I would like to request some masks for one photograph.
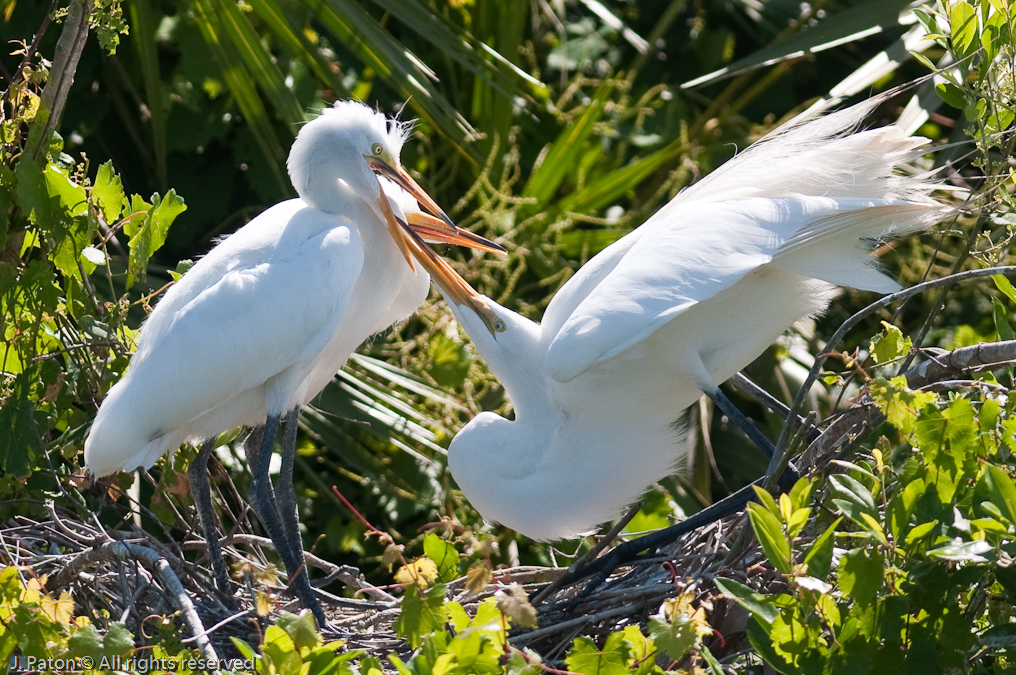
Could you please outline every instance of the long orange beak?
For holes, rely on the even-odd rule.
[[[482,320],[492,335],[505,330],[506,326],[503,320],[487,305],[482,296],[478,293],[440,256],[426,243],[418,232],[421,229],[426,230],[429,226],[430,217],[425,214],[412,213],[407,215],[408,227],[404,229],[408,234],[407,242],[415,257],[430,275],[435,284],[439,286],[448,299],[458,305],[464,305],[474,311]]]
[[[455,226],[449,226],[443,219],[422,212],[418,213],[407,214],[408,225],[427,243],[455,244],[501,255],[507,255],[506,249],[481,236]]]
[[[373,171],[390,179],[413,197],[421,207],[433,214],[419,213],[406,214],[407,222],[401,221],[394,213],[386,195],[382,191],[377,202],[387,222],[390,233],[410,267],[415,272],[414,257],[449,299],[459,305],[464,305],[473,310],[485,324],[492,335],[505,330],[506,324],[487,305],[483,298],[434,251],[425,240],[461,245],[506,255],[504,248],[480,236],[458,228],[429,195],[400,167],[394,167],[379,157],[371,155],[363,156]]]

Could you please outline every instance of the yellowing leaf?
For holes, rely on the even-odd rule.
[[[63,624],[70,623],[73,616],[74,602],[68,591],[62,591],[58,599],[53,599],[47,596],[43,596],[40,601],[40,605],[43,612],[46,616],[55,622]]]
[[[426,557],[421,557],[412,563],[401,567],[395,574],[395,581],[400,584],[410,584],[414,583],[424,589],[433,584],[438,578],[438,568],[435,562]]]
[[[255,606],[258,617],[265,617],[270,613],[272,605],[271,599],[265,592],[258,590],[255,595]]]

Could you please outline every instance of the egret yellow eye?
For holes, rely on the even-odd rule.
[[[384,151],[383,147],[381,143],[374,143],[371,149],[374,156],[381,157]]]

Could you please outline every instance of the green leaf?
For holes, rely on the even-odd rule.
[[[927,551],[927,557],[951,561],[979,563],[988,561],[982,554],[993,549],[992,545],[985,541],[965,541],[958,537],[946,544]]]
[[[912,4],[906,0],[868,0],[837,13],[831,13],[811,27],[792,34],[785,38],[774,42],[746,57],[738,60],[724,68],[682,84],[681,88],[689,88],[728,78],[753,69],[825,50],[877,34],[888,28],[894,28],[899,25],[907,7]]]
[[[839,584],[841,591],[862,606],[872,603],[883,584],[883,576],[884,570],[882,554],[878,550],[868,549],[854,549],[844,553],[839,562],[837,569]]]
[[[986,468],[983,478],[990,500],[999,510],[1002,516],[1008,520],[1010,524],[1016,525],[1016,486],[1010,476],[1002,468],[989,464]]]
[[[128,273],[133,277],[143,275],[146,270],[149,258],[164,244],[168,229],[177,216],[187,209],[183,199],[176,194],[175,190],[170,189],[163,198],[157,193],[151,197],[153,203],[149,204],[135,194],[131,201],[132,216],[124,223],[124,231],[130,237],[129,246]],[[129,287],[133,282],[132,277],[128,282]]]
[[[904,542],[907,547],[918,541],[937,529],[939,525],[939,520],[933,520],[915,526],[907,533]]]
[[[0,408],[0,469],[14,476],[25,476],[30,472],[43,449],[39,443],[39,433],[33,420],[33,405],[31,397],[31,383],[34,376],[34,369],[21,373],[15,378],[11,392]]]
[[[71,655],[75,657],[91,657],[97,664],[101,659],[103,654],[102,637],[94,625],[89,624],[82,627],[75,629],[72,635],[68,638],[67,645]]]
[[[565,658],[565,663],[568,670],[583,675],[628,675],[629,671],[627,664],[630,648],[624,640],[622,633],[617,633],[610,636],[618,635],[621,639],[607,640],[603,650],[598,649],[594,642],[590,638],[582,636],[575,639],[571,648]]]
[[[801,477],[794,485],[788,494],[793,509],[798,510],[807,506],[812,491],[817,481],[806,477]]]
[[[648,631],[654,642],[655,646],[677,662],[683,659],[689,652],[693,650],[698,642],[698,634],[694,619],[686,614],[678,613],[671,621],[659,616],[650,617],[648,624]]]
[[[970,55],[978,46],[977,36],[978,30],[976,11],[971,5],[963,1],[959,1],[953,7],[950,18],[951,41],[954,53],[960,58]]]
[[[122,656],[135,648],[134,636],[126,627],[125,623],[119,622],[115,622],[110,624],[106,634],[103,639],[103,653],[107,656]]]
[[[804,561],[809,575],[823,580],[827,578],[831,567],[835,538],[836,529],[842,521],[843,517],[838,517],[812,544],[805,556]]]
[[[1012,623],[994,626],[985,631],[978,636],[978,641],[985,647],[997,649],[1008,649],[1016,646],[1016,625]]]
[[[936,400],[936,395],[931,392],[919,392],[908,389],[905,376],[900,376],[887,380],[879,377],[873,378],[869,384],[869,392],[873,401],[889,422],[901,432],[908,435],[914,433],[914,423],[919,410]]]
[[[92,197],[99,206],[103,218],[107,224],[112,225],[118,220],[126,203],[126,198],[124,194],[120,177],[114,173],[112,162],[107,161],[99,167],[92,189]]]
[[[836,498],[855,505],[864,512],[872,516],[877,515],[877,508],[870,489],[851,476],[844,474],[832,474],[829,479],[830,494]]]
[[[573,171],[582,152],[586,149],[587,141],[601,117],[613,87],[609,84],[603,84],[597,89],[583,114],[565,129],[551,145],[543,157],[542,161],[533,171],[522,192],[522,197],[535,200],[535,204],[528,208],[535,211],[546,208],[546,204],[557,191],[568,174]]]
[[[444,610],[445,594],[445,584],[437,583],[425,592],[421,592],[415,584],[408,587],[402,602],[400,615],[393,625],[397,634],[408,641],[413,648],[419,647],[427,634],[439,629],[444,623],[446,619],[446,614]]]
[[[992,281],[995,282],[995,287],[1004,295],[1012,301],[1016,303],[1016,289],[1014,289],[1012,283],[1001,274],[992,274]]]
[[[778,609],[769,598],[732,579],[717,577],[714,580],[717,587],[724,596],[734,600],[746,609],[766,628],[770,627],[778,615]]]
[[[993,309],[993,317],[997,334],[999,340],[1014,340],[1014,335],[1012,328],[1008,322],[1007,317],[1008,312],[1002,302],[997,298],[992,297]]]
[[[968,102],[963,91],[958,87],[951,83],[945,82],[936,85],[936,91],[942,100],[954,108],[961,110],[966,109]]]
[[[764,552],[775,568],[784,574],[790,574],[792,570],[790,545],[779,521],[771,512],[764,507],[753,502],[748,504],[747,508],[751,525]]]
[[[427,533],[424,538],[423,545],[425,555],[436,563],[438,567],[438,574],[441,581],[450,581],[456,577],[460,558],[454,546],[434,533]]]
[[[292,639],[296,650],[311,650],[320,646],[322,639],[316,630],[313,615],[308,611],[304,610],[298,616],[285,611],[275,623],[286,632]]]
[[[869,344],[869,349],[877,363],[885,363],[904,356],[909,353],[912,348],[912,342],[909,337],[904,338],[902,331],[896,326],[883,321],[884,330],[882,334],[874,337]]]

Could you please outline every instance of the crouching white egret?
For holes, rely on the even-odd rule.
[[[241,426],[256,427],[245,445],[253,476],[249,500],[286,566],[300,598],[323,626],[325,617],[302,568],[303,560],[292,480],[297,411],[319,393],[361,341],[410,315],[425,300],[429,287],[428,274],[415,271],[409,250],[420,252],[420,237],[495,251],[501,247],[455,227],[444,213],[401,167],[398,159],[409,128],[357,102],[340,102],[300,129],[288,159],[289,174],[299,196],[270,208],[216,246],[164,295],[141,329],[138,347],[126,376],[111,389],[101,405],[84,445],[85,467],[96,477],[152,465],[160,456],[184,443],[205,443],[189,473],[218,584],[225,590],[228,580],[215,529],[205,466],[215,436]],[[269,476],[269,463],[281,418],[286,415],[286,432],[277,502]],[[435,215],[419,234],[410,230],[400,203],[417,204]],[[463,284],[446,265],[435,269],[429,249],[420,261],[453,294]],[[403,188],[412,196],[389,200],[375,172],[401,187],[387,183],[385,190],[397,196]],[[482,316],[490,312],[473,297],[457,296]]]
[[[456,435],[449,448],[449,468],[465,495],[483,516],[541,541],[577,536],[616,515],[655,482],[673,472],[687,449],[674,423],[680,412],[706,393],[730,416],[746,421],[717,386],[754,360],[795,320],[824,311],[836,284],[886,294],[899,286],[875,268],[864,241],[923,230],[951,211],[928,195],[934,186],[923,178],[897,175],[896,168],[913,157],[927,139],[909,138],[896,126],[851,133],[875,104],[868,103],[774,132],[677,196],[640,227],[596,255],[567,282],[550,303],[540,325],[498,305],[489,305],[507,329],[493,335],[468,307],[450,301],[452,311],[507,392],[516,417],[510,421],[487,411],[477,415]],[[748,423],[753,438],[765,438]]]

